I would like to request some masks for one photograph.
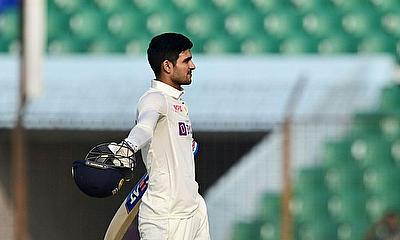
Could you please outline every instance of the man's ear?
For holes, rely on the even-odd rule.
[[[162,63],[162,68],[164,72],[168,73],[168,74],[172,72],[173,65],[171,61],[167,60],[164,60]]]

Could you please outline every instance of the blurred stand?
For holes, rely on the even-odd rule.
[[[367,234],[365,240],[400,240],[400,218],[396,211],[389,211],[378,221],[369,229]]]

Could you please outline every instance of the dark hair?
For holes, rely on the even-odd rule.
[[[163,33],[152,38],[150,42],[148,47],[147,52],[148,61],[156,77],[158,77],[161,72],[161,65],[164,60],[169,60],[175,65],[180,53],[184,51],[192,48],[193,44],[187,37],[181,34],[177,33]]]

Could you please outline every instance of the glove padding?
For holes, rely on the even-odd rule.
[[[107,146],[109,150],[113,153],[114,157],[112,159],[112,163],[116,166],[131,168],[134,167],[135,158],[133,149],[130,146],[126,141],[122,141],[122,142],[118,144],[114,142],[111,143]]]

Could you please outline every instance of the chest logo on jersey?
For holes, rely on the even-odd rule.
[[[183,112],[183,106],[182,105],[174,104],[173,107],[175,112]]]
[[[179,136],[187,136],[191,134],[192,134],[192,129],[190,124],[183,122],[178,122]]]
[[[187,107],[185,105],[175,104],[174,103],[173,108],[174,112],[178,113],[182,113],[187,114],[188,112]]]

